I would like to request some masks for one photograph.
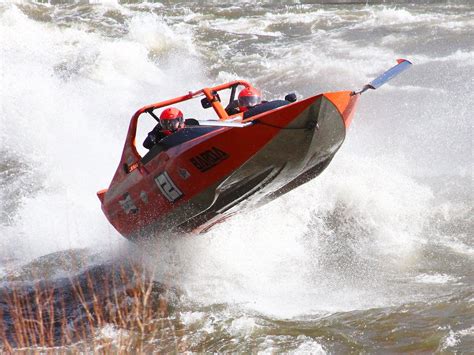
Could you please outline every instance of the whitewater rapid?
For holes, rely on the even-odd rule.
[[[130,117],[138,107],[209,85],[238,78],[254,81],[270,100],[295,90],[299,98],[323,91],[360,88],[401,56],[415,62],[409,73],[380,90],[365,94],[342,149],[321,177],[256,211],[246,212],[200,236],[158,241],[145,254],[146,263],[156,269],[157,279],[182,289],[190,301],[208,305],[225,303],[282,318],[392,306],[436,298],[454,285],[464,290],[473,277],[460,269],[472,265],[472,168],[472,123],[467,109],[473,106],[472,85],[474,51],[467,39],[473,31],[472,18],[458,9],[425,11],[424,7],[410,9],[387,6],[359,6],[351,8],[301,6],[247,8],[247,15],[238,7],[223,9],[203,5],[117,4],[56,6],[29,4],[0,4],[1,97],[0,158],[1,175],[0,270],[10,263],[21,264],[52,252],[85,247],[110,259],[142,252],[123,240],[104,218],[95,192],[107,187],[117,166]],[[427,180],[440,178],[455,185],[446,198]],[[431,265],[430,254],[441,247],[449,258]],[[432,31],[439,37],[422,46],[423,35]],[[200,111],[186,105],[186,113],[199,117]],[[459,258],[460,268],[449,267],[450,258]],[[141,128],[142,135],[154,125],[151,121]],[[457,234],[448,232],[460,224],[464,226]],[[459,191],[459,200],[451,198],[453,191]]]

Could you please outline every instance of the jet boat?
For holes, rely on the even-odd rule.
[[[235,101],[237,88],[250,87],[248,82],[240,80],[191,92],[186,95],[142,107],[132,116],[119,165],[111,182],[109,188],[98,192],[104,214],[117,231],[127,238],[136,241],[140,241],[166,234],[188,232],[202,233],[237,212],[260,206],[279,197],[319,175],[327,167],[342,144],[361,94],[369,89],[376,89],[411,65],[409,61],[400,58],[397,64],[357,92],[351,91],[326,92],[297,101],[295,95],[287,95],[284,100],[277,100],[264,103],[243,113],[229,114],[229,109]],[[215,113],[206,120],[187,119],[185,127],[164,138],[141,157],[135,144],[138,119],[147,113],[157,120],[154,110],[197,98],[203,108]],[[220,99],[226,90],[230,101],[226,109]]]

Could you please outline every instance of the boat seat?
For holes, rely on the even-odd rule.
[[[262,113],[268,111],[290,104],[292,102],[285,100],[274,100],[272,101],[266,102],[248,110],[248,111],[244,112],[243,118],[246,119],[251,117]]]
[[[238,100],[233,100],[225,109],[225,110],[229,116],[237,114],[240,112],[238,108]]]

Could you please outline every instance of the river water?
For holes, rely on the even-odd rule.
[[[85,2],[56,1],[0,3],[0,71],[1,77],[0,164],[0,295],[18,284],[26,288],[38,279],[59,284],[67,279],[111,273],[114,265],[138,264],[153,272],[153,281],[173,291],[168,316],[174,336],[149,342],[156,351],[208,351],[326,353],[369,352],[470,352],[474,347],[473,133],[471,109],[474,105],[474,4],[469,0],[457,1],[265,1],[259,5],[246,1]],[[326,91],[356,90],[394,64],[396,58],[406,58],[415,63],[410,70],[378,90],[364,94],[344,144],[327,170],[318,178],[258,210],[241,214],[201,236],[174,236],[141,249],[120,238],[103,216],[95,192],[108,186],[117,165],[131,114],[140,106],[241,77],[262,89],[266,99],[280,98],[292,91],[300,98]],[[122,330],[107,325],[97,337],[117,338]],[[8,304],[0,299],[0,307],[8,319]],[[185,113],[199,118],[202,113],[189,108]]]

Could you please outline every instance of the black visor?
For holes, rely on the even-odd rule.
[[[240,96],[238,100],[240,108],[241,107],[252,107],[258,105],[261,101],[261,100],[260,96],[242,96],[241,98]]]
[[[174,131],[178,129],[182,123],[183,121],[183,117],[177,117],[179,118],[171,119],[160,119],[160,123],[163,129],[165,130]]]

